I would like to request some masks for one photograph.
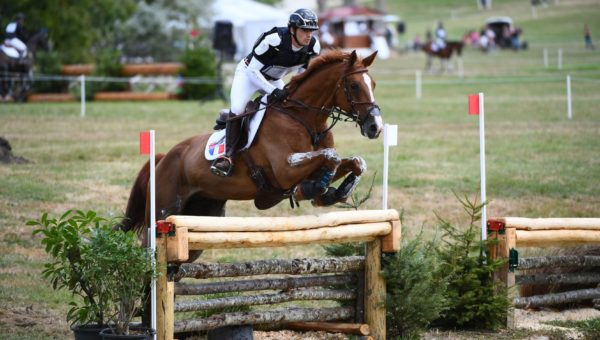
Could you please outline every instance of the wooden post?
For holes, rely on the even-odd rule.
[[[157,289],[157,340],[172,340],[174,333],[174,282],[167,282],[167,240],[168,238],[166,234],[162,234],[157,240],[156,260],[159,276],[156,283]]]
[[[497,256],[504,259],[508,260],[510,249],[516,248],[516,228],[505,228],[505,235],[498,235],[498,240],[499,240]],[[505,285],[508,290],[508,297],[511,302],[516,293],[514,288],[515,284],[515,273],[509,270],[508,262],[499,270],[499,278]],[[514,308],[508,308],[506,324],[509,329],[515,328],[514,317]]]
[[[386,312],[385,305],[386,289],[385,282],[381,273],[381,241],[379,238],[366,244],[365,268],[365,322],[369,325],[373,339],[382,340],[386,339]]]
[[[390,233],[382,238],[382,251],[385,253],[396,253],[400,250],[401,242],[401,224],[399,220],[390,221],[392,228]]]

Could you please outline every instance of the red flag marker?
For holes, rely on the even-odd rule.
[[[469,109],[468,113],[471,115],[478,115],[480,114],[479,109],[479,95],[477,94],[471,94],[468,96],[469,102]]]
[[[144,155],[146,154],[150,154],[150,131],[143,131],[141,132],[140,133],[140,154]]]

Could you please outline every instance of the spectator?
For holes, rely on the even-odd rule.
[[[587,49],[594,50],[595,48],[594,44],[593,44],[591,35],[591,31],[588,25],[586,24],[584,24],[584,37],[586,48]]]

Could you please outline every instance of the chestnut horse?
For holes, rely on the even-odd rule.
[[[284,102],[269,103],[260,128],[250,148],[234,155],[235,167],[230,177],[221,177],[213,175],[210,170],[210,162],[203,157],[209,134],[191,137],[174,146],[166,155],[158,155],[156,159],[156,220],[175,214],[223,216],[226,200],[253,200],[258,209],[269,208],[289,197],[293,204],[300,200],[311,200],[314,206],[328,206],[345,200],[351,193],[366,168],[366,162],[360,157],[341,158],[336,152],[331,128],[339,120],[356,122],[360,127],[362,134],[370,139],[378,138],[383,126],[382,117],[373,94],[375,83],[368,73],[368,68],[375,58],[376,52],[361,60],[354,52],[329,51],[313,59],[306,71],[294,77],[286,87],[290,95]],[[120,226],[124,230],[142,231],[149,219],[148,182],[150,166],[147,162],[140,171],[131,191],[125,217]],[[344,176],[344,180],[337,188],[329,185]]]
[[[427,43],[422,46],[422,49],[427,55],[426,71],[431,71],[432,65],[432,60],[434,56],[440,58],[441,64],[440,73],[444,70],[448,71],[448,63],[455,51],[458,57],[462,57],[462,51],[464,43],[461,41],[447,41],[445,47],[436,51],[432,51],[432,43]]]

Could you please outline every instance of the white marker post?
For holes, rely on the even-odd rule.
[[[543,59],[544,67],[547,68],[549,67],[548,54],[548,50],[549,49],[545,48],[543,50]]]
[[[415,89],[416,99],[419,100],[421,99],[422,95],[422,85],[421,72],[420,70],[416,70],[415,73]]]
[[[140,133],[140,154],[149,154],[150,177],[149,181],[150,185],[150,225],[148,229],[149,239],[149,246],[153,255],[153,267],[156,268],[155,256],[156,252],[156,221],[155,212],[156,208],[155,203],[156,198],[155,197],[156,190],[155,185],[155,130],[148,131],[144,131]],[[156,330],[157,321],[156,318],[156,280],[152,278],[151,287],[151,327]],[[154,337],[156,340],[156,333]]]
[[[85,104],[85,75],[81,75],[80,77],[81,89],[81,95],[80,93],[81,101],[81,111],[80,115],[82,118],[85,117],[85,113],[86,109]]]
[[[562,67],[563,51],[562,48],[559,48],[558,50],[557,67],[559,70],[563,68]]]
[[[572,118],[572,103],[571,84],[571,79],[570,75],[567,75],[566,81],[567,83],[567,96],[568,112],[567,116],[570,121]]]
[[[397,146],[397,125],[384,124],[384,134],[383,138],[384,146],[384,154],[383,177],[382,207],[384,210],[388,208],[388,179],[389,157],[389,146]]]
[[[481,237],[482,241],[487,239],[487,228],[486,221],[487,223],[486,208],[486,182],[485,171],[486,173],[485,164],[485,141],[484,118],[484,95],[482,92],[477,95],[469,95],[469,114],[479,115],[480,152],[480,165],[481,187],[481,202],[483,205],[481,213]]]

